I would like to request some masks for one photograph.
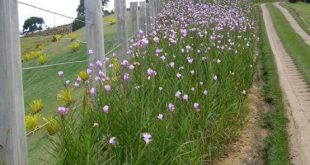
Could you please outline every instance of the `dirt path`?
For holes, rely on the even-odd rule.
[[[290,121],[288,125],[290,140],[291,155],[292,159],[292,163],[298,165],[305,165],[309,164],[310,160],[310,94],[308,86],[305,82],[301,73],[297,69],[292,60],[288,54],[285,50],[279,38],[273,25],[272,19],[268,10],[264,3],[262,6],[264,20],[269,40],[276,62],[281,87],[285,98],[284,99],[288,113],[288,117]]]
[[[261,128],[260,123],[264,115],[268,111],[268,106],[265,102],[261,88],[262,84],[261,76],[262,77],[261,69],[259,69],[255,79],[254,84],[249,93],[248,98],[248,114],[245,126],[240,134],[240,137],[238,137],[237,141],[227,146],[224,152],[219,159],[215,160],[216,161],[211,164],[216,165],[263,165],[264,161],[262,157],[261,152],[263,149],[263,139],[267,138],[268,132],[266,129]]]
[[[303,38],[304,41],[309,45],[310,45],[310,35],[309,35],[302,29],[298,23],[289,12],[288,10],[283,7],[279,4],[281,2],[277,2],[273,4],[276,6],[279,10],[280,8],[280,10],[286,18],[292,27],[301,38]]]

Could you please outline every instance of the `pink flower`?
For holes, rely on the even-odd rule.
[[[194,59],[190,58],[186,59],[188,60],[188,64],[191,65],[192,64]]]
[[[175,95],[175,97],[180,98],[181,96],[181,92],[179,91],[177,91]]]
[[[124,76],[124,81],[127,82],[129,81],[130,77],[128,73],[125,73]]]
[[[106,92],[110,92],[111,90],[111,86],[108,84],[104,86]]]
[[[68,108],[62,107],[58,107],[58,113],[62,116],[66,114],[69,110]]]
[[[168,108],[170,112],[174,112],[175,108],[175,106],[171,103],[169,103]]]
[[[174,68],[175,67],[175,63],[174,62],[170,62],[169,64],[171,68]]]
[[[95,96],[96,92],[96,90],[93,86],[90,90],[90,92],[91,96]]]
[[[99,69],[102,69],[103,65],[103,63],[102,62],[98,60],[97,62],[96,60],[96,64]]]
[[[65,85],[68,86],[70,85],[70,80],[66,80]]]
[[[116,137],[113,137],[109,139],[109,144],[114,145],[112,146],[116,145]]]
[[[156,43],[159,43],[159,38],[158,37],[154,37],[153,41]]]
[[[156,117],[160,120],[163,121],[163,116],[164,118],[163,114],[160,114]]]
[[[101,78],[105,78],[105,76],[104,72],[100,70],[98,73],[99,77]]]
[[[87,74],[90,75],[94,72],[93,71],[92,69],[87,69]]]
[[[149,77],[153,77],[158,73],[150,68],[147,70],[147,74]]]
[[[198,113],[200,111],[199,104],[198,103],[194,103],[193,108],[194,106],[194,108]]]
[[[196,73],[194,72],[196,71],[192,70],[189,72],[193,75]]]
[[[63,71],[59,71],[58,73],[58,77],[61,78],[65,77],[64,76],[64,72]]]
[[[129,69],[132,70],[136,67],[133,65],[129,65]]]
[[[181,34],[183,38],[187,36],[187,31],[188,30],[184,29],[179,30],[181,31]]]
[[[106,114],[110,113],[109,112],[109,106],[107,105],[106,104],[103,108],[103,112]]]
[[[182,75],[179,73],[177,73],[177,78],[180,79],[182,78]]]
[[[184,96],[183,94],[183,99],[184,101],[188,101],[189,99],[189,97],[186,93]]]
[[[98,127],[100,125],[98,123],[94,123],[93,126],[93,128]]]
[[[217,75],[216,74],[213,78],[214,81],[217,81],[218,79]]]
[[[144,140],[146,144],[148,144],[152,141],[152,137],[151,134],[147,133],[143,133],[143,140]]]
[[[91,48],[88,52],[88,56],[89,54],[90,56],[94,54],[94,52]]]
[[[121,63],[122,66],[126,67],[130,64],[129,63],[127,60],[123,60]]]
[[[206,95],[208,95],[208,90],[204,90],[203,94]]]

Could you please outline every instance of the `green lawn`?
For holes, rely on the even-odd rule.
[[[286,129],[287,118],[286,118],[281,89],[279,85],[279,82],[277,70],[275,63],[274,56],[271,49],[269,42],[262,15],[260,15],[260,45],[261,62],[263,67],[263,78],[264,82],[263,89],[265,97],[265,101],[269,104],[269,109],[264,118],[262,122],[262,127],[268,129],[270,133],[265,140],[265,144],[263,152],[264,157],[266,164],[271,165],[276,165],[280,164],[282,165],[286,165],[290,164],[289,153],[288,141],[288,137]]]
[[[310,84],[310,46],[306,44],[302,38],[297,34],[286,19],[282,12],[273,5],[272,4],[268,4],[268,8],[270,12],[273,19],[274,25],[281,41],[288,53],[293,59],[299,70],[304,76],[305,79],[308,84]]]
[[[299,23],[303,29],[304,28],[310,35],[310,3],[299,2],[297,3],[285,3],[289,8],[291,13]]]
[[[29,103],[35,99],[42,99],[44,103],[44,108],[41,113],[43,117],[51,116],[56,114],[58,105],[57,94],[63,85],[63,81],[59,80],[57,76],[58,71],[64,71],[65,75],[65,80],[69,80],[74,83],[77,73],[82,70],[87,68],[87,61],[82,63],[71,64],[59,66],[55,66],[44,68],[28,70],[23,70],[23,81],[24,89],[25,107],[26,115],[30,113]],[[44,46],[43,53],[48,53],[48,61],[46,65],[87,59],[86,45],[82,43],[82,49],[74,53],[68,48],[71,42],[67,40],[62,40],[58,42],[51,42],[51,36],[47,36],[45,37],[40,37],[22,38],[21,43],[22,53],[26,53],[35,49],[36,45],[40,43]],[[45,156],[48,155],[48,136],[45,131],[40,131],[28,137],[28,151],[29,164],[51,164],[46,162],[49,158]],[[116,40],[116,24],[112,25],[104,25],[104,35],[106,41]],[[85,29],[83,28],[75,32],[78,40],[85,41]],[[37,66],[40,64],[35,60],[34,60],[23,63],[23,68]],[[116,46],[116,42],[105,42],[105,49],[107,52]],[[131,31],[130,16],[128,13],[128,36],[131,36]],[[108,19],[114,15],[103,18],[103,22],[108,23]]]

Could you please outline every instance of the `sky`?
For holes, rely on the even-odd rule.
[[[48,27],[53,27],[70,23],[72,22],[72,20],[68,18],[66,18],[42,11],[22,4],[18,4],[19,20],[19,27],[20,31],[22,31],[22,27],[25,20],[30,17],[33,16],[41,17],[44,19],[45,23]],[[79,4],[79,0],[20,0],[18,1],[22,2],[45,9],[59,13],[68,16],[75,18],[77,14],[76,10]],[[110,0],[106,7],[105,5],[105,10],[114,10],[114,0]],[[127,0],[127,7],[129,7],[129,3],[135,1],[143,1],[141,0]]]

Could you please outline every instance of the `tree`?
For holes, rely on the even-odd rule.
[[[84,1],[86,0],[80,0],[80,3],[76,11],[77,11],[78,15],[77,13],[77,19],[79,20],[74,20],[72,24],[72,30],[75,31],[85,26],[85,15],[84,10],[85,12],[85,8]],[[100,0],[102,1],[102,5],[104,6],[110,1],[108,0]],[[103,11],[104,13],[104,10]],[[84,22],[81,22],[82,21]]]
[[[23,28],[23,34],[26,34],[38,31],[43,29],[42,27],[45,22],[44,22],[43,18],[39,17],[32,17],[28,18],[24,23]]]

